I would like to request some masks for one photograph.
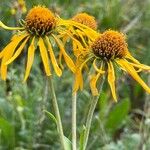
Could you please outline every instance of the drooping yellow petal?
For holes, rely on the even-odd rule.
[[[74,55],[77,57],[80,55],[83,50],[83,47],[80,45],[81,44],[76,41],[74,39],[72,42],[73,49],[72,47]]]
[[[150,70],[150,66],[145,65],[140,63],[137,59],[134,58],[130,53],[129,51],[128,51],[126,56],[127,59],[131,60],[132,62],[127,62],[133,66],[140,69],[139,70],[137,70],[137,72],[143,71],[142,70]],[[133,63],[132,63],[133,62]]]
[[[25,82],[27,79],[30,73],[31,68],[34,60],[35,46],[34,44],[35,40],[35,37],[33,37],[32,41],[28,49],[27,63],[26,68],[25,74],[23,82]]]
[[[62,75],[62,72],[57,63],[56,58],[55,60],[55,55],[54,55],[52,47],[48,37],[46,35],[46,39],[49,53],[51,60],[53,66],[56,73],[59,77]]]
[[[78,51],[76,43],[73,41],[72,42],[72,48],[75,56],[78,56]]]
[[[76,31],[81,39],[85,46],[87,47],[87,43],[86,43],[84,38],[83,37],[83,32],[79,31],[81,30],[76,30]]]
[[[0,27],[1,27],[8,30],[23,30],[25,28],[23,27],[9,27],[4,24],[0,21]]]
[[[80,87],[81,91],[83,88],[83,83],[82,70],[85,66],[86,68],[86,63],[94,56],[90,57],[83,61],[82,59],[82,61],[78,61],[78,60],[77,58],[76,66],[75,79],[74,88],[73,89],[75,90],[72,90],[76,92]]]
[[[25,46],[25,45],[27,42],[29,38],[28,36],[22,43],[18,49],[17,49],[15,53],[6,63],[6,65],[10,64],[12,62],[20,55],[22,51]]]
[[[93,62],[94,69],[98,72],[102,74],[103,74],[105,73],[106,72],[101,69],[98,69],[97,65],[96,64],[96,58]]]
[[[49,62],[47,51],[47,50],[44,43],[43,39],[40,37],[38,43],[40,51],[41,56],[43,63],[45,71],[47,76],[50,76],[51,74]]]
[[[90,81],[90,86],[93,97],[94,96],[100,95],[99,94],[97,87],[96,88],[97,81],[100,77],[101,73],[97,73],[96,75],[92,75]]]
[[[133,57],[127,49],[126,59],[127,58],[134,62],[135,63],[139,63],[137,64],[141,63]]]
[[[150,89],[140,77],[137,73],[133,66],[129,64],[128,63],[126,60],[122,59],[118,60],[115,61],[130,74],[143,88],[149,93],[150,93]]]
[[[101,63],[101,67],[99,68],[98,69],[95,63],[96,59],[93,61],[93,65],[95,69],[98,73],[96,75],[92,75],[90,80],[90,84],[92,95],[96,96],[100,93],[98,93],[97,85],[96,87],[97,82],[100,77],[100,75],[105,73],[106,72],[102,70],[103,66],[103,63]]]
[[[64,69],[62,62],[62,58],[63,54],[61,50],[59,53],[59,59],[58,57],[60,67],[62,68],[60,69]]]
[[[63,26],[63,25],[69,28],[67,29],[72,33],[70,34],[74,35],[74,32],[76,36],[79,36],[78,33],[75,33],[74,30],[75,32],[74,28],[70,28],[73,27],[75,27],[83,32],[87,38],[91,39],[92,41],[96,39],[99,35],[99,33],[87,26],[83,24],[73,21],[69,20],[65,20],[59,19],[59,21],[57,25],[58,26]]]
[[[63,56],[67,65],[74,74],[75,72],[75,70],[76,68],[73,61],[72,60],[65,51],[64,47],[60,40],[54,35],[52,33],[52,35],[54,38],[56,42],[63,54]]]
[[[72,40],[73,47],[73,51],[75,56],[78,57],[81,51],[83,51],[83,47],[81,43],[75,38],[73,37],[69,31],[66,31],[66,33]]]
[[[108,65],[108,83],[109,83],[112,94],[113,97],[116,102],[117,102],[116,90],[115,85],[115,77],[114,68],[112,62],[111,61],[107,63]]]
[[[9,51],[14,48],[12,47],[15,47],[16,48],[18,44],[19,44],[21,40],[25,38],[27,35],[28,37],[28,34],[25,34],[21,35],[17,36],[19,35],[13,35],[12,39],[11,37],[11,41],[0,53],[0,58],[2,58],[6,51],[6,54],[8,50]],[[15,43],[15,44],[14,45],[14,43]]]
[[[63,44],[65,45],[66,44],[68,40],[68,36],[65,34],[66,35],[62,37]]]
[[[144,70],[150,70],[150,66],[148,66],[143,64],[137,63],[139,64],[133,63],[128,62],[129,64],[137,68]]]
[[[89,27],[86,26],[86,25],[73,21],[69,20],[65,20],[59,19],[58,26],[64,25],[69,27],[72,26],[73,26],[79,29],[84,32],[85,30],[85,34],[87,30],[89,35],[89,32],[91,36],[93,33],[94,37],[95,35],[99,35],[99,33],[98,33]],[[70,27],[69,29],[71,29]]]
[[[10,59],[19,43],[26,37],[27,37],[27,34],[22,34],[24,35],[16,36],[17,37],[13,40],[12,41],[12,42],[5,47],[1,53],[2,59],[1,66],[0,71],[1,69],[1,78],[4,80],[6,80],[7,72],[7,67],[6,62]]]
[[[74,84],[73,91],[76,92],[79,90],[79,87],[82,91],[83,87],[83,80],[82,73],[82,69],[80,69],[76,71],[75,76],[75,80]]]

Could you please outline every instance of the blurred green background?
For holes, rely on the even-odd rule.
[[[44,109],[53,113],[53,109],[51,105],[51,94],[48,90],[47,82],[41,70],[39,58],[37,54],[30,76],[26,84],[22,84],[22,80],[24,74],[25,58],[21,57],[9,67],[9,71],[8,78],[6,82],[0,80],[0,150],[27,150],[31,149],[36,150],[56,150],[61,149],[55,123],[43,111]],[[105,84],[104,88],[94,114],[92,126],[89,140],[87,150],[150,150],[150,97],[141,87],[126,74],[118,73],[117,83],[116,83],[119,102],[115,103],[113,102],[109,87]],[[25,0],[27,11],[36,5],[44,5],[48,7],[63,18],[67,19],[79,12],[85,12],[96,17],[98,24],[98,29],[101,33],[107,29],[113,29],[121,31],[127,34],[127,38],[129,49],[134,56],[143,63],[150,65],[150,0],[52,0]],[[62,78],[54,77],[55,87],[59,103],[65,134],[71,141],[71,91],[73,75],[67,70],[63,74]],[[15,26],[19,24],[19,19],[24,19],[26,15],[20,7],[17,0],[0,0],[0,20],[4,23],[10,26]],[[86,84],[83,92],[79,92],[77,104],[77,133],[78,141],[84,129],[85,120],[86,118],[90,103],[89,98],[91,94],[87,85]],[[2,50],[9,41],[13,32],[7,31],[0,29],[0,49]],[[146,72],[140,74],[145,81],[150,85],[150,74]]]

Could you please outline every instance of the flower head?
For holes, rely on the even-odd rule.
[[[48,35],[52,30],[53,29],[55,28],[56,24],[56,18],[52,12],[47,8],[39,6],[38,6],[34,7],[34,8],[30,10],[25,19],[25,24],[26,30],[30,33],[39,35],[43,35],[47,34]]]
[[[127,52],[127,44],[125,40],[125,35],[124,35],[121,33],[115,31],[109,30],[105,32],[100,36],[92,43],[91,48],[93,51],[93,52],[96,56],[101,58],[102,59],[111,60],[109,59],[121,58],[125,57],[125,56]]]
[[[75,72],[75,65],[73,61],[70,57],[66,52],[64,46],[64,42],[61,40],[62,32],[64,32],[71,38],[73,34],[78,35],[78,33],[74,33],[73,27],[77,28],[81,31],[87,31],[88,27],[85,27],[85,26],[70,20],[64,20],[60,18],[55,16],[49,9],[43,6],[36,6],[29,11],[25,19],[26,20],[22,22],[22,27],[8,27],[5,25],[0,21],[0,27],[1,27],[8,30],[19,30],[12,38],[10,43],[1,51],[0,56],[2,59],[0,70],[1,70],[1,76],[5,81],[7,74],[7,70],[8,64],[12,63],[22,52],[26,44],[29,43],[29,46],[27,52],[27,62],[24,80],[25,82],[28,77],[34,60],[35,50],[39,47],[41,57],[46,75],[49,76],[51,75],[50,64],[51,63],[54,69],[54,70],[58,76],[61,76],[62,72],[62,68],[60,66],[57,62],[57,60],[55,57],[55,53],[53,50],[53,46],[52,41],[56,45],[57,45],[64,60],[69,69],[73,72]],[[72,27],[72,31],[71,29],[70,32],[67,31],[68,27]],[[73,41],[76,38],[72,38]]]
[[[97,23],[95,19],[96,18],[92,16],[87,14],[88,13],[78,13],[69,20],[72,21],[73,24],[78,24],[76,25],[85,27],[84,31],[79,28],[80,27],[76,28],[76,26],[69,26],[68,30],[66,31],[61,33],[63,36],[63,40],[65,44],[69,39],[72,39],[72,43],[73,53],[77,58],[79,54],[80,54],[89,43],[89,42],[97,37],[98,33],[95,31],[97,28]],[[61,63],[62,55],[60,52],[59,59],[60,65]],[[90,38],[87,38],[88,37]]]
[[[97,23],[95,19],[96,18],[92,16],[87,14],[88,13],[80,13],[76,15],[71,19],[74,21],[85,25],[93,29],[94,30],[98,29],[97,28]]]
[[[116,31],[110,30],[108,30],[101,34],[91,43],[89,47],[87,47],[87,51],[83,51],[78,57],[77,63],[78,67],[76,71],[76,79],[74,87],[75,92],[76,91],[80,88],[81,90],[83,87],[83,83],[82,70],[83,68],[87,63],[92,61],[92,67],[94,68],[94,72],[90,77],[90,85],[92,93],[94,96],[98,95],[97,83],[101,76],[107,74],[108,83],[109,83],[112,94],[113,97],[116,102],[118,100],[117,99],[115,87],[115,78],[114,63],[118,65],[122,70],[127,72],[128,73],[149,93],[150,93],[150,89],[139,76],[136,69],[145,70],[150,70],[150,67],[143,64],[142,64],[132,56],[128,50],[128,48],[124,34]],[[81,57],[82,59],[79,58]]]
[[[91,41],[91,40],[95,39],[96,36],[97,38],[97,32],[95,31],[97,28],[97,23],[94,16],[92,16],[86,13],[79,13],[74,16],[73,16],[71,20],[73,20],[75,22],[88,27],[85,32],[82,31],[77,28],[72,29],[71,26],[68,30],[69,33],[71,31],[69,30],[74,30],[74,31],[73,35],[75,35],[71,38],[75,38],[72,43],[74,55],[77,57]],[[88,39],[85,37],[90,36],[90,38]],[[77,37],[74,33],[78,33]],[[69,35],[68,37],[70,38]]]

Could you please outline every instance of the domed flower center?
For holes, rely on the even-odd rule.
[[[125,35],[116,31],[109,30],[105,32],[99,36],[91,46],[91,47],[93,51],[96,56],[101,58],[102,59],[106,59],[106,60],[118,58],[122,58],[125,57],[127,50],[127,44],[125,40]]]
[[[74,21],[85,25],[93,29],[94,30],[98,29],[97,28],[97,22],[96,22],[94,17],[89,15],[85,13],[80,13],[76,15],[71,19]]]
[[[33,34],[42,35],[50,33],[52,29],[56,26],[56,20],[54,15],[49,9],[42,6],[37,6],[33,8],[32,8],[27,15],[25,21],[25,26],[28,32],[32,33]]]

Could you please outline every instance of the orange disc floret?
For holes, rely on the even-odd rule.
[[[92,16],[87,14],[88,13],[80,13],[76,15],[71,19],[74,21],[85,25],[93,29],[94,30],[98,29],[97,28],[97,23],[95,19],[96,18]]]
[[[27,15],[25,19],[25,26],[28,32],[39,35],[42,35],[50,33],[52,29],[56,26],[56,19],[54,15],[49,9],[44,7],[45,6],[37,6],[33,8],[32,8]]]
[[[105,59],[107,60],[117,58],[122,58],[126,56],[127,50],[127,46],[126,39],[124,34],[116,31],[111,30],[107,30],[109,31],[106,31],[98,37],[95,41],[95,42],[92,43],[91,47],[93,51],[96,56],[102,58],[100,59]]]

